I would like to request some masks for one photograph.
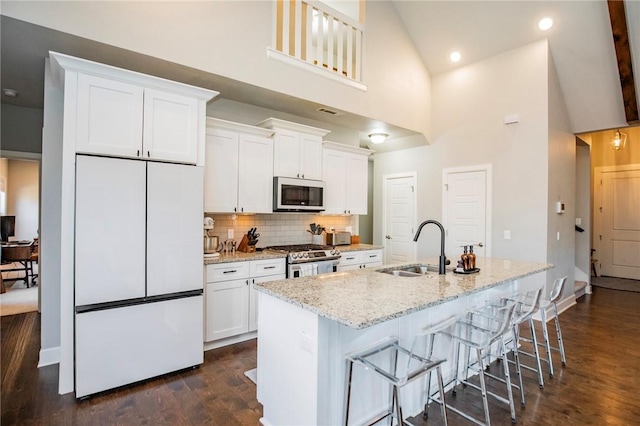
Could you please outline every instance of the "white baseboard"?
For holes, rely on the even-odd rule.
[[[52,347],[54,348],[42,349],[40,350],[39,357],[38,368],[51,365],[59,364],[60,360],[60,351],[61,351],[60,347]]]
[[[215,341],[211,342],[204,342],[204,350],[206,351],[234,344],[257,338],[257,331],[255,331],[236,336],[235,336]]]

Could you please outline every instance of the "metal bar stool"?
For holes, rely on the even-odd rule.
[[[565,277],[556,279],[552,287],[548,300],[542,300],[540,304],[540,311],[543,333],[548,360],[547,361],[548,364],[550,377],[553,377],[554,373],[551,352],[553,350],[560,352],[561,358],[562,366],[566,366],[566,359],[562,335],[557,307],[557,303],[562,296],[567,277],[566,275]],[[550,344],[548,328],[547,327],[547,309],[550,305],[553,309],[552,312],[555,322],[556,333],[558,341],[558,347],[555,347]]]
[[[429,402],[433,401],[440,404],[443,423],[447,424],[446,410],[441,365],[447,360],[433,358],[434,343],[436,335],[444,333],[448,329],[457,321],[457,317],[451,317],[423,330],[414,338],[410,351],[399,345],[397,338],[389,338],[361,351],[346,355],[344,414],[343,415],[344,425],[348,425],[353,371],[353,366],[358,364],[390,384],[390,404],[386,411],[372,419],[367,424],[371,425],[387,417],[396,418],[398,426],[407,424],[403,419],[400,393],[400,389],[407,384],[427,375],[426,386],[426,398],[423,416],[427,418]],[[368,358],[386,351],[390,351],[390,362],[385,362],[385,367],[379,363]],[[430,390],[431,373],[436,370],[439,399],[433,397]],[[405,356],[407,360],[406,368],[402,372],[398,372],[398,361],[399,356]]]
[[[525,397],[521,369],[523,368],[537,373],[539,386],[542,390],[544,383],[540,357],[538,349],[533,320],[533,314],[539,310],[542,288],[532,290],[518,293],[502,300],[502,304],[506,300],[516,303],[511,326],[512,330],[512,336],[504,340],[507,346],[512,345],[514,360],[508,360],[509,363],[515,364],[518,381],[517,385],[511,383],[511,386],[517,389],[520,393],[521,405],[525,406]],[[520,341],[525,339],[520,336],[520,326],[525,323],[528,323],[531,334],[531,342],[533,342],[533,354],[520,349]],[[534,358],[536,362],[535,368],[520,362],[520,354],[526,355]],[[499,381],[505,382],[505,380],[489,373],[487,375]]]
[[[459,360],[460,345],[464,345],[466,355],[464,359],[464,378],[460,379],[458,372],[458,362],[455,363],[454,384],[452,394],[456,395],[456,386],[460,383],[477,390],[481,392],[484,411],[484,422],[447,403],[446,407],[474,423],[481,425],[490,425],[488,394],[499,401],[509,405],[512,422],[515,422],[515,410],[505,342],[511,326],[515,309],[515,303],[511,301],[506,301],[500,306],[490,305],[490,304],[468,313],[466,318],[457,322],[453,328],[453,332],[449,335],[456,344],[457,361]],[[484,360],[491,352],[491,348],[494,344],[498,345],[504,368],[507,398],[487,390],[485,377],[488,377]],[[480,386],[475,385],[467,380],[469,368],[476,370],[479,376]],[[472,365],[470,361],[470,352],[473,348],[476,352],[476,360]]]

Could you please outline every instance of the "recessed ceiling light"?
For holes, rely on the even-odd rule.
[[[18,92],[16,90],[7,88],[3,88],[2,91],[2,92],[5,96],[14,98],[18,96]]]
[[[450,55],[450,60],[455,63],[459,62],[461,60],[461,56],[460,52],[456,51],[452,51]]]
[[[549,17],[543,17],[538,23],[538,28],[543,31],[546,31],[550,29],[553,25],[553,19]]]

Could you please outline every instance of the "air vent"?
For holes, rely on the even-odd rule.
[[[321,112],[326,114],[335,116],[338,115],[342,115],[342,114],[336,111],[331,110],[323,107],[316,109],[316,111]]]

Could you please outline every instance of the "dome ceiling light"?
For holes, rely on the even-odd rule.
[[[386,133],[380,132],[376,132],[368,135],[368,136],[370,140],[373,144],[380,144],[384,142],[386,142],[385,141],[389,135]]]

